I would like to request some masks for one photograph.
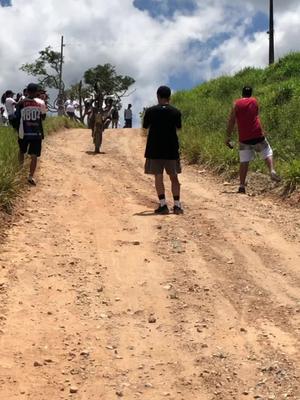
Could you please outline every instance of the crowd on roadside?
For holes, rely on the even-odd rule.
[[[28,95],[28,91],[26,86],[23,91],[16,94],[11,90],[6,90],[1,97],[0,116],[0,125],[5,126],[9,125],[15,128],[16,126],[16,113],[17,107]],[[48,110],[47,106],[48,98],[47,92],[42,88],[38,86],[37,97],[47,110]]]

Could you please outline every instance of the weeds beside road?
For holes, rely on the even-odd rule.
[[[6,210],[10,209],[13,201],[17,195],[20,189],[22,180],[21,179],[22,174],[20,172],[18,160],[18,151],[17,134],[11,127],[1,127],[0,130],[0,207]],[[72,121],[68,118],[64,117],[48,117],[44,124],[45,135],[59,130],[72,128],[80,126],[78,123]]]

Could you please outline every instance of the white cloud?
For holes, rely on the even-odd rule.
[[[110,63],[116,66],[119,73],[131,75],[136,79],[136,92],[127,100],[133,103],[136,114],[145,105],[155,101],[155,91],[158,85],[168,82],[170,76],[186,73],[196,83],[217,74],[229,73],[248,65],[264,66],[267,62],[268,41],[266,33],[257,33],[251,38],[245,36],[245,30],[251,22],[252,16],[258,11],[268,11],[268,0],[236,0],[233,7],[231,0],[197,0],[198,10],[189,16],[178,13],[171,19],[152,19],[150,15],[135,8],[132,0],[53,0],[45,2],[38,0],[13,0],[13,7],[0,8],[0,48],[1,66],[0,87],[2,91],[8,88],[19,91],[31,79],[19,70],[20,65],[36,59],[38,51],[51,44],[58,51],[60,44],[60,35],[64,34],[67,45],[65,49],[66,60],[64,72],[66,83],[70,84],[79,80],[85,70],[98,64]],[[290,50],[300,50],[300,45],[297,39],[300,33],[300,7],[297,0],[275,1],[277,50],[280,55]],[[224,43],[204,45],[211,39],[224,32],[230,36]],[[214,57],[218,57],[220,64],[216,71],[212,71],[211,62]],[[202,42],[202,48],[191,50],[190,42]]]

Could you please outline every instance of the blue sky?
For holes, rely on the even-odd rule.
[[[11,0],[0,0],[0,5],[3,6],[10,6],[11,4]]]
[[[172,17],[177,13],[186,14],[190,14],[197,9],[197,5],[195,0],[162,0],[164,1],[158,0],[134,0],[134,6],[143,11],[147,11],[152,17],[157,18],[168,17],[168,18]]]
[[[159,21],[168,19],[171,20],[177,15],[192,15],[197,9],[197,0],[134,0],[134,6],[140,10],[145,11],[153,18]],[[219,46],[231,37],[228,33],[225,32],[221,34],[218,33],[205,42],[197,41],[191,41],[188,47],[188,52],[199,53],[199,55],[210,51],[214,48]],[[268,15],[261,11],[259,11],[253,15],[250,22],[244,31],[244,36],[251,38],[258,32],[267,32],[268,28]],[[183,71],[178,73],[170,75],[168,83],[176,90],[187,89],[192,88],[195,84],[194,78],[185,71]],[[214,57],[210,64],[211,70],[216,70],[221,66],[218,57]],[[236,30],[242,29],[243,19],[236,24]]]

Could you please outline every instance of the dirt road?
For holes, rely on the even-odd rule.
[[[41,400],[75,399],[86,400],[136,399],[151,400],[169,399],[180,400],[300,399],[300,259],[299,214],[259,197],[239,196],[231,193],[231,188],[213,180],[194,168],[186,167],[182,178],[185,215],[153,216],[152,211],[156,204],[152,179],[143,175],[143,155],[144,139],[138,130],[108,131],[104,136],[103,155],[93,155],[89,130],[73,130],[59,133],[47,139],[38,175],[38,186],[30,189],[20,204],[20,211],[0,248],[0,400],[28,399]]]

